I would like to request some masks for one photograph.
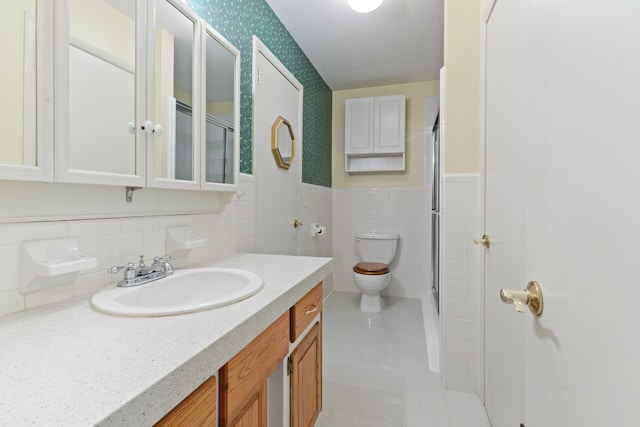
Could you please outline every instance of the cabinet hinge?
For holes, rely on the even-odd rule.
[[[291,375],[293,371],[293,362],[290,356],[287,360],[287,375]]]
[[[262,76],[261,69],[258,69],[258,84],[261,84],[262,82]]]

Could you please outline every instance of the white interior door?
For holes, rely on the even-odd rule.
[[[256,194],[255,233],[255,247],[257,252],[263,253],[299,255],[299,236],[301,229],[293,225],[294,221],[299,220],[302,152],[302,86],[269,50],[255,38],[254,41],[254,169]],[[271,136],[272,126],[279,115],[288,120],[294,132],[295,140],[295,155],[289,169],[278,168],[271,149]]]
[[[491,245],[485,252],[485,404],[494,427],[517,427],[524,419],[524,385],[525,365],[524,342],[525,318],[500,302],[499,293],[501,288],[524,288],[526,284],[525,266],[526,218],[525,194],[526,172],[524,168],[527,131],[523,133],[528,119],[526,112],[526,79],[522,77],[527,75],[527,32],[522,26],[526,21],[528,0],[498,0],[487,21],[486,30],[487,43],[485,69],[486,98],[485,107],[485,233],[489,235]]]
[[[486,257],[486,405],[494,427],[517,426],[520,421],[528,427],[637,425],[640,418],[638,367],[640,341],[634,304],[640,297],[637,231],[640,221],[640,128],[637,124],[640,107],[640,7],[639,1],[617,0],[604,4],[598,1],[498,0],[487,25],[486,71],[486,149],[487,161],[486,227],[494,242]],[[541,317],[517,313],[513,307],[498,303],[498,287],[523,289],[529,279],[541,282],[544,298],[544,311]],[[521,235],[521,243],[511,245],[518,255],[513,259],[499,256],[501,246]],[[502,400],[514,377],[521,391],[515,399]],[[507,173],[499,180],[500,165],[511,161],[520,172]],[[494,105],[509,88],[513,94],[498,105],[513,103],[507,112]],[[521,420],[511,419],[511,403],[524,408]],[[498,142],[506,153],[504,161],[493,150]],[[521,206],[506,216],[501,210],[509,209],[512,202]],[[498,279],[513,267],[516,272],[511,279]],[[514,330],[502,338],[500,332],[511,329],[511,322],[518,322]],[[498,36],[495,24],[503,22],[506,30]],[[518,224],[508,231],[500,220]],[[503,72],[502,79],[493,78],[491,72]],[[496,376],[494,368],[502,366],[505,371]],[[513,357],[520,355],[521,363],[513,363]],[[507,203],[498,210],[496,200]],[[512,189],[508,179],[519,183]],[[512,341],[519,332],[523,338]],[[495,313],[506,310],[506,317]]]
[[[598,1],[594,0],[568,1],[539,0],[532,3],[530,76],[531,80],[532,118],[529,128],[536,137],[530,143],[528,162],[528,241],[527,278],[541,281],[545,298],[545,311],[539,320],[527,315],[528,329],[525,348],[527,356],[525,413],[528,426],[619,426],[640,424],[640,335],[635,301],[640,300],[639,237],[640,213],[640,125],[640,2],[627,0]]]

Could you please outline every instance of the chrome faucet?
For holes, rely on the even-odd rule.
[[[152,265],[148,266],[144,263],[144,255],[140,255],[140,260],[137,269],[134,263],[128,263],[122,266],[113,266],[106,271],[111,274],[124,270],[124,277],[122,281],[118,282],[117,286],[122,287],[131,287],[140,285],[154,281],[165,277],[174,273],[173,266],[170,264],[171,256],[167,255],[163,257],[155,257]]]

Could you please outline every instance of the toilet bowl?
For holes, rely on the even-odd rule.
[[[399,236],[395,234],[370,232],[364,233],[356,234],[356,244],[357,252],[361,260],[353,268],[353,275],[354,283],[362,293],[360,303],[360,309],[365,312],[381,312],[384,306],[384,302],[380,293],[388,286],[391,276],[389,265],[395,256]]]

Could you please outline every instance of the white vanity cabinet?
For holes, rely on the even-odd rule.
[[[405,167],[405,94],[388,96],[347,99],[345,103],[345,171],[350,172],[381,171],[403,171]]]

